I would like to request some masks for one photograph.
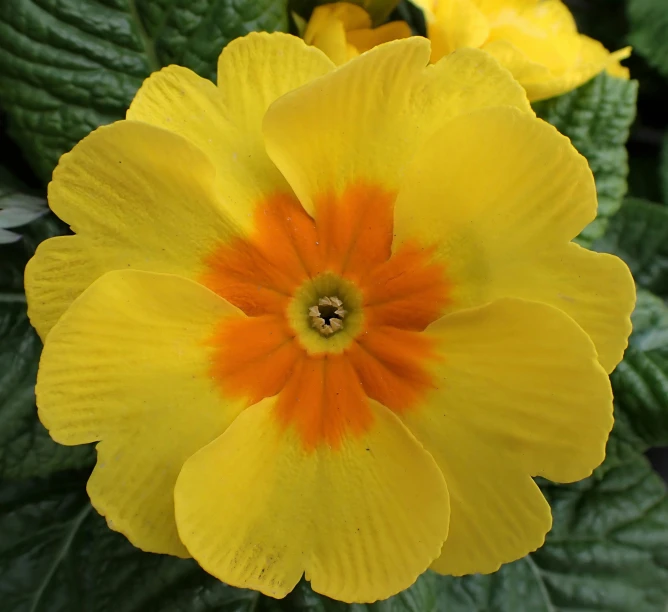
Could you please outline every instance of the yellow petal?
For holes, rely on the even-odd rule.
[[[528,90],[527,94],[532,101],[534,96],[537,95],[533,85],[536,83],[549,83],[555,78],[548,67],[532,60],[511,42],[507,40],[494,40],[494,41],[483,44],[482,49],[494,56],[504,67],[508,69],[517,80]]]
[[[490,26],[487,18],[472,0],[440,0],[436,2],[423,2],[419,3],[426,10],[425,15],[427,23],[428,35],[432,43],[432,61],[436,61],[459,48],[466,47],[479,48],[487,39],[490,32]]]
[[[578,58],[578,37],[576,24],[568,8],[559,0],[543,0],[534,2],[521,3],[515,7],[507,7],[494,14],[489,15],[491,27],[489,41],[505,40],[509,41],[532,61],[547,66],[553,73],[560,73],[572,66]]]
[[[609,372],[620,359],[630,331],[629,317],[634,303],[633,283],[626,266],[614,257],[594,255],[568,244],[596,215],[596,193],[593,177],[586,161],[556,129],[544,122],[512,109],[489,109],[454,119],[424,147],[409,170],[395,205],[394,249],[413,240],[435,247],[435,257],[443,264],[452,286],[453,309],[485,303],[500,297],[519,297],[548,303],[569,313],[595,341],[601,363]]]
[[[178,531],[189,551],[207,572],[234,586],[252,588],[274,597],[284,597],[297,583],[304,572],[315,591],[343,601],[370,601],[385,598],[409,586],[438,554],[447,533],[449,510],[447,488],[435,463],[390,411],[376,403],[373,407],[375,421],[370,431],[357,438],[347,438],[337,450],[322,445],[311,452],[305,450],[294,430],[279,427],[271,399],[246,409],[221,437],[187,461],[178,480],[175,494]]]
[[[223,50],[218,63],[218,87],[185,68],[170,66],[152,75],[140,88],[128,112],[127,118],[152,124],[182,135],[206,153],[216,168],[221,196],[227,211],[242,227],[251,228],[253,209],[264,196],[288,189],[284,179],[267,156],[261,133],[262,118],[270,104],[280,96],[332,70],[334,66],[322,52],[305,44],[301,39],[285,34],[252,33],[245,37],[236,39]]]
[[[173,494],[176,479],[185,460],[222,433],[243,407],[239,401],[227,400],[213,384],[209,374],[209,357],[205,343],[222,318],[240,316],[237,310],[199,284],[174,276],[132,271],[117,271],[104,275],[74,302],[49,334],[41,359],[36,391],[40,418],[55,440],[68,445],[99,441],[97,464],[87,486],[93,504],[115,530],[123,532],[133,544],[147,551],[187,556],[187,552],[179,540],[174,519]]]
[[[534,258],[528,258],[514,269],[507,268],[500,270],[495,295],[508,295],[542,302],[555,306],[569,315],[585,330],[595,344],[601,364],[609,374],[622,359],[632,329],[630,315],[635,305],[635,283],[628,266],[617,256],[593,252],[571,243],[556,248],[537,253]]]
[[[600,42],[579,34],[572,15],[562,0],[544,0],[540,2],[524,2],[520,0],[513,7],[507,3],[494,1],[483,7],[491,26],[490,34],[482,48],[495,56],[504,66],[508,68],[526,89],[530,100],[535,101],[559,95],[578,87],[608,67],[623,77],[626,70],[619,64],[618,59],[622,59],[626,50],[621,51],[622,55],[610,54]]]
[[[435,389],[418,409],[402,414],[403,421],[436,460],[449,486],[452,508],[450,534],[435,568],[439,571],[457,574],[495,571],[499,565],[521,557],[540,546],[550,525],[549,509],[529,477],[539,475],[564,483],[587,477],[604,458],[606,441],[612,425],[612,395],[608,378],[598,362],[592,341],[567,315],[547,305],[515,299],[503,299],[484,307],[445,316],[425,331],[436,342],[438,359],[433,366]]]
[[[541,78],[531,78],[521,81],[527,90],[527,94],[532,101],[540,100],[563,94],[582,85],[604,70],[608,69],[620,76],[628,78],[628,70],[621,66],[617,58],[623,59],[628,53],[627,49],[622,49],[614,56],[599,42],[583,35],[572,36],[569,43],[563,41],[562,46],[568,45],[578,51],[577,56],[566,66],[557,67],[547,66],[551,69],[549,75]]]
[[[430,48],[427,41],[416,36],[382,45],[349,62],[324,79],[309,84],[280,98],[268,110],[263,124],[268,152],[308,211],[313,211],[313,198],[332,192],[341,192],[352,183],[360,180],[392,191],[398,186],[407,163],[426,139],[453,117],[470,110],[500,105],[513,105],[528,114],[532,112],[521,87],[488,54],[472,49],[463,49],[428,67]]]
[[[412,4],[413,4],[422,10],[425,14],[425,18],[429,17],[429,13],[434,11],[438,3],[438,0],[412,0]]]
[[[543,2],[546,0],[473,0],[484,14],[492,17],[502,12],[506,12],[512,14],[514,12],[521,12],[527,10],[534,9],[539,2]]]
[[[632,51],[631,47],[626,47],[610,54],[610,58],[606,69],[608,74],[617,78],[628,79],[630,78],[630,72],[628,68],[621,65],[620,61],[626,59],[631,56]]]
[[[49,331],[80,293],[102,274],[106,272],[97,259],[91,256],[87,241],[76,236],[59,236],[40,242],[35,254],[29,261],[25,270],[25,287],[28,304],[28,312],[31,323],[44,341]]]
[[[393,21],[373,29],[362,29],[350,31],[347,36],[348,42],[354,46],[359,53],[365,52],[380,44],[403,38],[407,38],[411,36],[411,30],[407,23],[403,21]]]
[[[226,213],[215,185],[215,168],[204,154],[182,137],[156,127],[132,121],[121,121],[94,131],[60,159],[48,189],[49,203],[54,212],[71,226],[78,236],[53,239],[42,243],[27,267],[25,280],[31,321],[43,338],[74,299],[98,276],[110,270],[131,268],[172,273],[194,278],[203,270],[203,257],[238,231]]]
[[[496,447],[495,441],[454,420],[443,419],[434,423],[435,431],[421,431],[420,435],[427,447],[431,449],[446,479],[451,500],[450,530],[440,556],[432,565],[432,569],[442,574],[459,576],[474,573],[491,573],[499,569],[500,565],[520,558],[542,546],[546,534],[552,526],[551,509],[538,487],[511,453]],[[440,431],[446,425],[448,430],[447,444],[443,444]]]
[[[431,325],[426,332],[438,341],[439,353],[444,357],[434,366],[437,388],[430,401],[431,411],[461,421],[476,430],[493,436],[499,448],[512,452],[531,476],[542,476],[558,482],[571,482],[588,476],[603,460],[607,438],[612,425],[612,395],[608,376],[598,362],[595,349],[589,337],[566,314],[548,305],[506,297],[483,307],[452,314]]]

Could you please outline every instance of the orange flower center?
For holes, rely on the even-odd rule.
[[[296,427],[307,450],[323,443],[336,448],[344,436],[364,433],[372,423],[371,399],[398,413],[409,409],[433,386],[427,365],[434,353],[430,339],[420,331],[440,316],[449,300],[450,288],[442,265],[432,261],[430,251],[411,244],[392,253],[394,195],[370,185],[359,184],[349,187],[340,197],[328,196],[317,201],[314,216],[309,216],[293,195],[278,194],[256,208],[254,235],[219,246],[207,259],[203,283],[248,314],[247,318],[222,321],[210,343],[213,348],[211,375],[226,393],[247,398],[249,405],[276,395],[275,413],[282,425]]]

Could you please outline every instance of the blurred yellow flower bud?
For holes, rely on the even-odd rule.
[[[411,36],[411,30],[407,23],[400,21],[389,22],[377,28],[372,28],[372,18],[363,8],[354,4],[343,2],[337,2],[316,7],[307,25],[303,35],[305,42],[322,50],[335,64],[340,65],[368,50],[382,43],[397,39],[405,38]]]

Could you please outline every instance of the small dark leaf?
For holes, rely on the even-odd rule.
[[[13,243],[21,239],[20,233],[7,231],[11,228],[15,228],[23,226],[46,214],[48,210],[46,199],[27,193],[26,189],[4,168],[0,166],[0,245]]]

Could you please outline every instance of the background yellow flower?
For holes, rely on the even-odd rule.
[[[458,48],[467,47],[481,48],[495,56],[525,88],[531,101],[535,101],[559,95],[579,86],[603,70],[617,77],[628,78],[629,72],[619,62],[631,55],[628,47],[611,54],[597,41],[579,33],[571,13],[561,0],[415,0],[415,4],[421,6],[425,12],[428,34],[432,42],[432,59],[436,60]]]
[[[335,64],[340,65],[379,44],[397,39],[405,38],[411,35],[410,27],[404,21],[395,21],[373,28],[370,15],[361,7],[347,2],[338,2],[319,6],[315,8],[303,34],[303,38],[308,44],[316,46],[324,52]]]

